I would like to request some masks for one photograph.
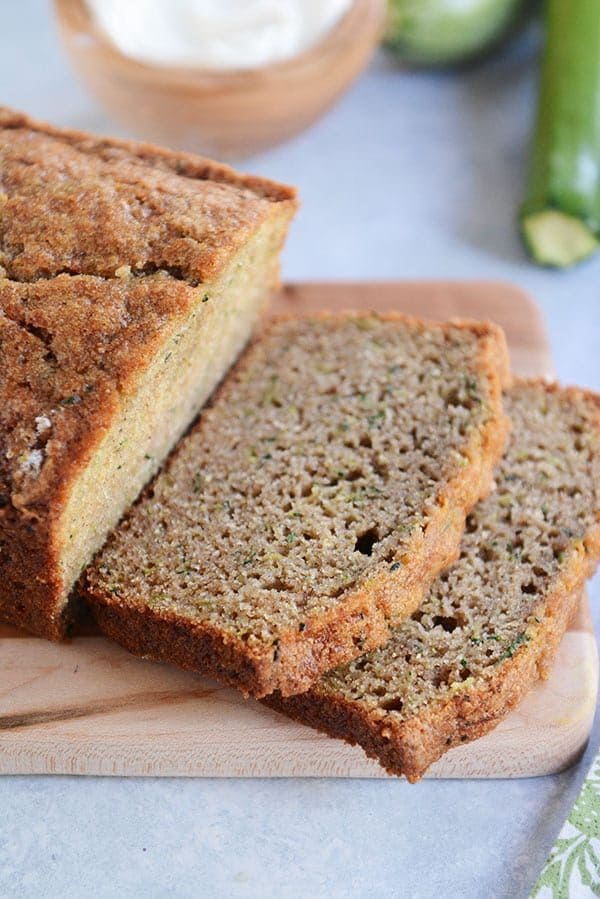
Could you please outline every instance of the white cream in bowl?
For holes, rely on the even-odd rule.
[[[352,0],[125,0],[85,0],[100,28],[123,54],[137,60],[153,64],[217,70],[254,69],[292,58],[313,46],[332,29],[352,5]]]

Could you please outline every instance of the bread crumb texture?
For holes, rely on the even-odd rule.
[[[351,594],[368,589],[378,576],[410,572],[433,514],[439,514],[444,489],[453,478],[464,476],[481,459],[484,428],[500,419],[498,372],[481,361],[482,336],[475,326],[427,326],[413,320],[367,315],[279,322],[249,350],[209,410],[108,543],[87,580],[93,596],[117,607],[144,607],[158,615],[204,623],[243,642],[248,650],[267,647],[274,663],[281,659],[283,638],[309,639],[317,621],[337,612]],[[360,638],[356,639],[352,654],[360,652]],[[457,550],[460,528],[450,551]],[[386,616],[394,616],[393,601]]]
[[[279,707],[319,727],[358,742],[394,772],[417,776],[450,745],[487,731],[546,667],[568,620],[562,607],[572,608],[571,595],[591,572],[600,552],[598,526],[600,515],[600,418],[598,400],[579,391],[563,391],[538,384],[527,384],[512,388],[504,403],[512,421],[512,437],[496,476],[495,490],[470,513],[458,561],[438,578],[421,606],[383,647],[325,675],[296,708],[292,698]],[[535,663],[525,669],[528,654]]]

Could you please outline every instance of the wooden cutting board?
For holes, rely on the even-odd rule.
[[[207,679],[156,663],[141,661],[94,633],[59,647],[6,627],[0,630],[0,774],[38,773],[177,776],[305,776],[386,777],[377,764],[367,759],[359,748],[331,740]],[[449,751],[428,773],[434,777],[510,777],[540,775],[561,770],[579,756],[589,735],[596,703],[598,656],[586,597],[564,638],[550,680],[540,684],[494,732],[473,743]],[[420,283],[300,284],[284,287],[275,304],[276,311],[363,309],[394,309],[435,318],[463,317],[488,318],[500,323],[506,331],[515,372],[525,375],[551,375],[552,367],[543,323],[534,303],[514,287],[493,283]]]

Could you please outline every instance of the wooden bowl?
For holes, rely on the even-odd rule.
[[[59,29],[73,66],[93,93],[113,117],[129,131],[146,140],[222,158],[237,158],[253,154],[286,140],[304,129],[325,112],[366,65],[381,35],[387,0],[356,0],[343,18],[321,41],[307,51],[291,59],[256,70],[242,71],[220,71],[162,66],[143,63],[122,54],[96,24],[84,0],[55,0]]]

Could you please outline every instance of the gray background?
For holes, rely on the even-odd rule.
[[[21,777],[0,779],[0,896],[296,896],[509,897],[526,895],[576,794],[600,734],[597,724],[585,759],[565,774],[536,780],[483,782],[425,782],[413,787],[401,781],[269,780],[167,780]],[[565,275],[535,269],[524,257],[515,232],[514,215],[522,190],[534,95],[535,38],[529,38],[485,66],[458,76],[402,73],[380,58],[325,119],[292,143],[245,163],[243,167],[298,184],[304,202],[285,252],[284,276],[290,279],[432,277],[511,279],[531,292],[544,309],[560,379],[600,389],[600,304],[598,294],[600,258]],[[1,0],[0,101],[61,124],[107,132],[118,131],[80,87],[58,47],[47,0]],[[590,591],[598,606],[600,584],[597,579]]]

